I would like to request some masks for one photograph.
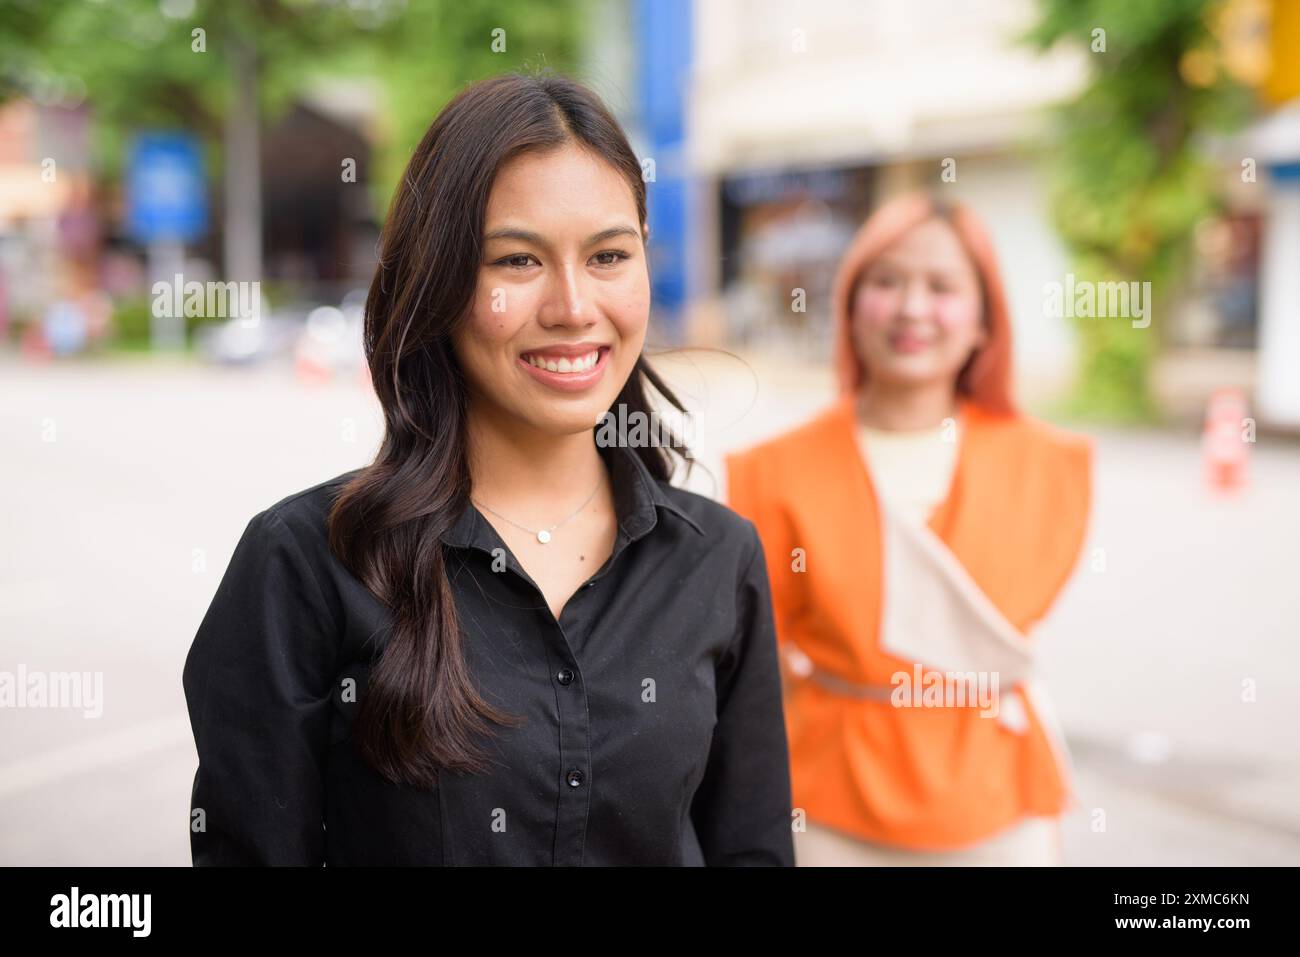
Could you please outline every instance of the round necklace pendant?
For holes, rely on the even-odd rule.
[[[551,540],[551,535],[550,531],[543,529],[537,533],[538,542],[545,544]]]

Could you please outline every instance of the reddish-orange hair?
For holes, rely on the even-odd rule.
[[[841,393],[856,393],[868,375],[857,354],[852,335],[852,298],[863,272],[888,247],[913,228],[936,217],[951,225],[971,260],[980,281],[983,303],[983,321],[987,334],[985,344],[975,350],[957,378],[957,392],[990,412],[1015,413],[1011,379],[1012,341],[1009,312],[994,247],[982,223],[969,208],[956,202],[939,201],[921,193],[906,193],[883,204],[862,225],[839,264],[832,288],[833,360]]]

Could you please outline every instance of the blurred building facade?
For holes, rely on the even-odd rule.
[[[1015,326],[1019,375],[1024,385],[1055,382],[1068,373],[1073,347],[1068,321],[1042,316],[1042,282],[1067,271],[1067,259],[1045,216],[1047,197],[1033,156],[1047,105],[1075,90],[1085,77],[1083,58],[1063,52],[1042,59],[1013,41],[1027,24],[1031,6],[1020,0],[975,4],[930,0],[901,4],[878,0],[833,0],[795,5],[773,0],[713,0],[695,5],[696,56],[691,84],[689,153],[694,170],[709,183],[697,227],[715,255],[694,258],[692,327],[701,339],[772,343],[810,358],[824,358],[829,350],[828,292],[837,258],[869,211],[893,193],[918,187],[965,201],[986,219],[1001,257]],[[806,313],[792,310],[792,289],[805,290]]]
[[[80,337],[101,334],[107,325],[106,305],[97,294],[100,236],[98,201],[90,158],[90,111],[85,105],[41,104],[26,98],[0,104],[0,343],[7,339],[20,320],[47,318],[56,330],[69,328],[61,319],[74,311],[90,318],[80,322]]]
[[[134,336],[151,285],[145,243],[132,232],[128,160],[122,173],[110,175],[95,165],[93,102],[88,99],[73,105],[16,98],[0,104],[0,343],[19,336],[25,351],[38,355],[74,353],[114,336]],[[379,227],[369,192],[375,100],[360,83],[350,97],[336,88],[308,94],[265,123],[260,152],[264,276],[284,293],[337,304],[350,290],[367,285],[377,257],[375,248]],[[211,217],[196,236],[188,237],[172,265],[189,279],[205,281],[221,275],[223,221],[219,187],[209,181]]]
[[[1061,49],[1043,57],[1015,41],[1035,16],[1034,0],[993,0],[975,5],[953,0],[823,0],[795,5],[779,0],[630,0],[599,5],[588,74],[610,99],[631,131],[639,154],[656,160],[650,191],[656,306],[674,338],[700,343],[752,346],[819,361],[829,353],[827,304],[835,263],[858,225],[885,198],[904,189],[925,188],[967,202],[987,221],[1001,258],[1015,328],[1017,373],[1022,394],[1031,399],[1063,393],[1074,372],[1075,336],[1069,320],[1043,311],[1043,286],[1069,273],[1072,262],[1051,228],[1042,154],[1051,148],[1049,108],[1079,90],[1087,78],[1087,52]],[[1234,384],[1256,397],[1262,422],[1286,428],[1300,423],[1300,379],[1287,371],[1300,367],[1300,285],[1300,207],[1300,141],[1285,104],[1298,96],[1300,5],[1284,0],[1232,0],[1238,34],[1224,41],[1238,61],[1270,51],[1256,84],[1277,115],[1217,148],[1227,208],[1196,231],[1194,267],[1159,332],[1163,346],[1152,375],[1160,405],[1175,418],[1196,419],[1215,388]],[[1241,158],[1260,154],[1257,180],[1243,179]]]
[[[1268,39],[1268,67],[1263,71],[1262,92],[1273,109],[1244,136],[1246,159],[1252,161],[1259,189],[1252,192],[1262,221],[1259,256],[1257,402],[1262,420],[1300,431],[1300,3],[1271,0]]]

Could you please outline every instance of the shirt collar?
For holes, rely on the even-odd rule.
[[[631,542],[649,533],[657,525],[659,509],[663,509],[680,518],[701,535],[705,534],[703,528],[682,507],[672,500],[641,458],[632,448],[624,446],[597,447],[609,470],[614,493],[615,507],[621,533]],[[445,544],[455,547],[478,547],[488,551],[497,546],[496,532],[468,500],[459,515],[440,537]]]

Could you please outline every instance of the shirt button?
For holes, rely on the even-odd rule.
[[[575,788],[581,786],[584,778],[583,771],[576,769],[568,771],[567,778],[567,782],[570,786]]]
[[[571,669],[563,668],[556,675],[557,680],[563,685],[570,685],[574,679],[574,673]]]

